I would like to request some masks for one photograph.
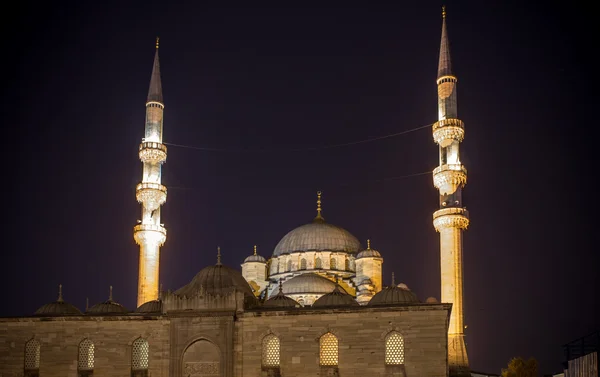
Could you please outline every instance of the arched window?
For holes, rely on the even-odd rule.
[[[39,377],[40,355],[40,342],[35,339],[31,339],[26,343],[25,347],[24,368],[26,377]]]
[[[330,260],[330,269],[337,269],[337,262],[335,258],[333,257],[331,257]]]
[[[305,303],[304,299],[301,298],[297,300],[298,304],[300,304],[302,306],[306,305],[305,304]]]
[[[389,365],[399,365],[404,364],[404,340],[401,334],[395,331],[392,331],[386,336],[385,341],[385,363]]]
[[[315,261],[315,268],[317,269],[321,269],[322,267],[321,259],[318,256]]]
[[[79,344],[78,359],[78,377],[85,377],[93,375],[94,363],[94,345],[92,341],[86,338]]]
[[[131,376],[134,377],[147,377],[148,373],[149,355],[149,345],[147,341],[142,338],[137,338],[132,344],[132,354],[131,367],[132,371]]]
[[[307,262],[305,258],[302,258],[300,264],[300,269],[302,270],[306,270],[307,268]]]
[[[291,271],[292,267],[292,262],[293,261],[289,260],[287,262],[287,267],[286,271],[289,271],[287,272]]]
[[[333,333],[327,333],[320,337],[320,365],[329,366],[338,366],[338,339]]]
[[[350,260],[347,258],[345,258],[345,271],[350,271]]]
[[[277,368],[280,366],[280,342],[278,337],[272,334],[269,334],[263,338],[262,345],[262,367]]]

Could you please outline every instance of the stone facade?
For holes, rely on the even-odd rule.
[[[318,376],[327,375],[352,376],[390,376],[395,375],[443,377],[448,375],[447,350],[447,334],[450,304],[415,304],[380,307],[346,307],[322,309],[306,307],[282,310],[261,308],[243,310],[198,310],[176,311],[161,315],[92,316],[7,318],[0,320],[0,377],[24,376],[25,343],[33,337],[41,343],[39,375],[46,377],[77,377],[78,346],[82,340],[87,338],[93,341],[95,349],[93,376],[120,377],[131,375],[132,343],[141,336],[149,343],[148,377],[221,376],[225,377],[268,376],[269,370],[262,365],[262,342],[265,336],[273,334],[280,340],[280,376]],[[404,373],[385,364],[385,337],[391,331],[397,331],[404,339]],[[327,333],[333,333],[338,339],[339,362],[337,367],[321,367],[319,361],[320,337]]]

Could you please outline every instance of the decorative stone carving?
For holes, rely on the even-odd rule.
[[[436,211],[433,216],[433,223],[435,228],[438,232],[445,228],[451,228],[467,229],[469,223],[468,212],[465,208],[455,207],[447,208]]]
[[[433,172],[433,185],[439,190],[441,195],[446,195],[454,193],[458,187],[464,187],[467,181],[467,172],[465,167],[461,164],[447,164],[437,167]]]
[[[165,162],[167,157],[167,148],[164,144],[156,142],[142,142],[139,147],[139,156],[140,160],[144,163],[148,163],[153,164],[161,163],[161,164]]]
[[[136,185],[136,198],[139,203],[143,203],[148,210],[153,211],[159,207],[166,202],[167,193],[167,189],[164,185],[156,183],[143,182]]]
[[[139,224],[134,227],[134,240],[138,245],[143,244],[157,244],[162,246],[166,240],[166,229],[160,225],[148,224]]]
[[[433,134],[433,138],[436,143],[442,147],[446,147],[450,145],[453,141],[462,142],[464,138],[464,124],[461,120],[453,118],[441,120],[433,124],[432,130]]]

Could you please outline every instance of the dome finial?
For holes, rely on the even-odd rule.
[[[157,35],[156,40],[156,49],[160,48],[159,47],[159,38]]]
[[[279,294],[283,294],[282,282],[283,280],[281,277],[279,280]]]
[[[252,255],[256,256],[257,254],[257,245],[254,245],[253,252],[254,254]]]
[[[113,285],[109,286],[109,299],[107,300],[112,301],[113,301],[113,286],[111,286]]]
[[[371,250],[370,239],[367,239],[367,250]]]
[[[394,272],[392,272],[391,283],[392,286],[395,286],[395,279]]]
[[[221,265],[221,253],[220,246],[218,246],[217,249],[217,265]]]
[[[442,7],[442,18],[445,19],[446,17],[446,8],[444,4]]]
[[[315,221],[324,221],[324,217],[323,219],[322,214],[321,199],[322,193],[321,191],[317,191],[317,215],[314,220]]]
[[[63,300],[62,289],[62,284],[59,284],[59,290],[58,297],[57,301],[60,302],[64,301]]]

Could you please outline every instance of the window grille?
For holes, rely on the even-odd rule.
[[[88,339],[84,339],[79,346],[78,361],[78,369],[86,371],[94,369],[94,345],[92,341]]]
[[[318,269],[322,268],[321,258],[320,260],[320,258],[316,258],[315,263],[315,268]]]
[[[350,271],[350,262],[348,258],[346,258],[345,261],[345,271]]]
[[[142,338],[138,338],[133,342],[132,347],[132,370],[147,370],[149,362],[149,345],[147,341]]]
[[[330,261],[330,269],[337,269],[337,262],[335,258],[331,258]]]
[[[287,262],[287,271],[291,271],[292,267],[292,262],[293,261],[289,260]]]
[[[306,259],[302,258],[301,260],[300,267],[301,270],[306,270],[307,268],[307,263]]]
[[[263,366],[274,367],[280,367],[280,342],[278,337],[272,334],[271,334],[264,337],[262,344],[262,362]]]
[[[333,366],[338,366],[338,340],[336,336],[331,333],[327,333],[320,337],[320,365]]]
[[[404,364],[404,340],[401,334],[394,331],[387,335],[385,341],[385,360],[386,364],[391,365],[399,365]]]
[[[25,370],[38,370],[40,363],[40,343],[35,339],[31,339],[26,343],[25,348],[24,366]]]

